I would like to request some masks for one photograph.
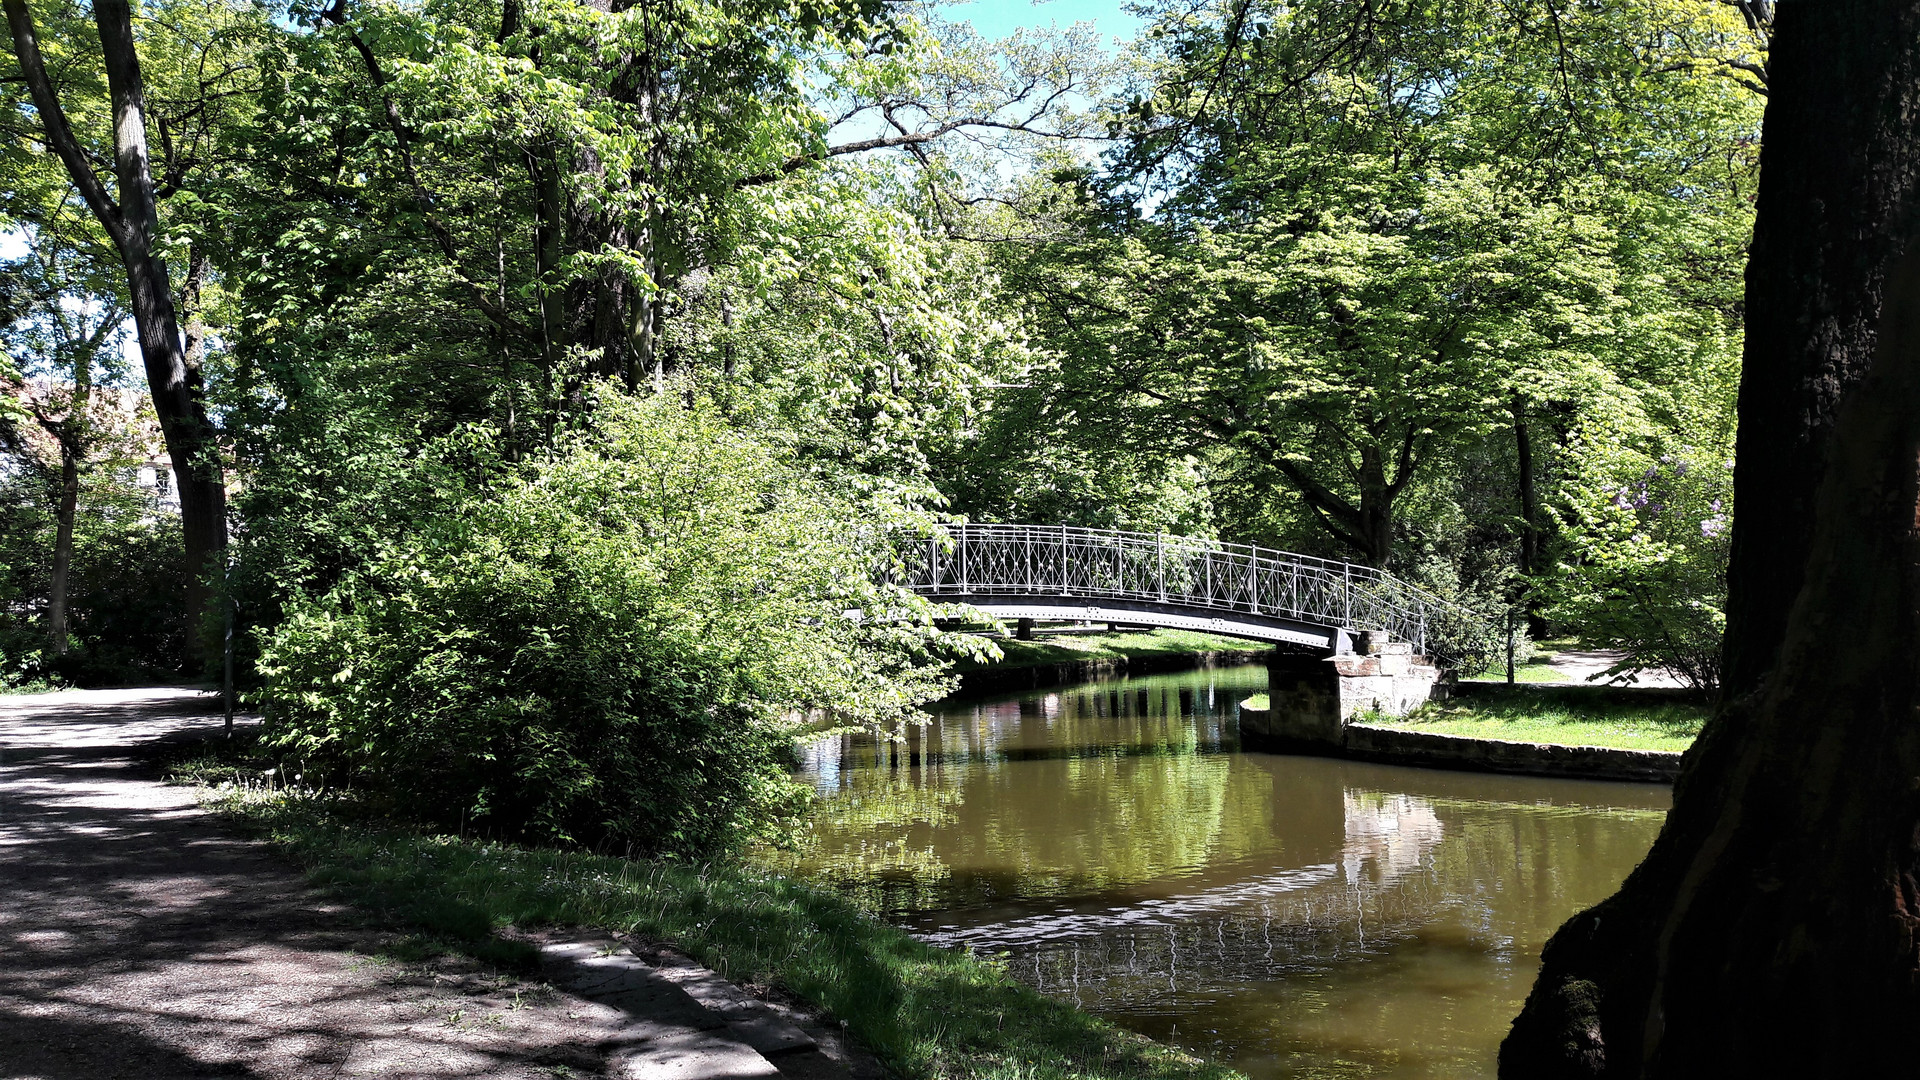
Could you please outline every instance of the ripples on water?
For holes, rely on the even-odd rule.
[[[1450,773],[1239,751],[1236,702],[1266,688],[1263,666],[1099,682],[1055,691],[943,703],[932,723],[892,745],[853,735],[810,746],[803,770],[821,796],[808,836],[788,868],[840,886],[927,940],[1002,956],[1019,978],[1125,1025],[1232,1063],[1256,1077],[1489,1077],[1498,1043],[1529,988],[1545,938],[1572,913],[1610,893],[1651,845],[1669,800],[1666,787]]]

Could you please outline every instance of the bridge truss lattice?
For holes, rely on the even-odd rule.
[[[1066,527],[964,523],[945,526],[950,544],[933,539],[908,567],[908,586],[928,598],[1020,597],[1072,598],[1152,605],[1159,608],[1285,619],[1341,631],[1380,630],[1445,664],[1435,630],[1447,620],[1480,621],[1473,613],[1375,568],[1255,546],[1160,534]]]

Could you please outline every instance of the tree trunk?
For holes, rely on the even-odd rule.
[[[1509,405],[1513,417],[1518,485],[1518,498],[1521,521],[1519,555],[1519,568],[1528,590],[1525,600],[1528,632],[1535,641],[1547,635],[1546,621],[1539,615],[1539,604],[1532,591],[1539,568],[1540,529],[1530,429],[1524,399],[1515,394]]]
[[[1298,463],[1282,457],[1275,459],[1276,469],[1300,495],[1320,525],[1331,537],[1349,547],[1368,565],[1385,568],[1392,552],[1393,506],[1399,492],[1411,476],[1411,471],[1403,472],[1397,484],[1388,482],[1376,456],[1363,451],[1361,464],[1351,472],[1360,494],[1357,504],[1337,494],[1322,484]]]
[[[69,648],[69,635],[67,598],[79,485],[79,460],[63,444],[61,448],[61,486],[57,509],[56,542],[50,574],[48,620],[50,653],[55,656],[63,656]]]
[[[1354,475],[1359,492],[1359,526],[1364,560],[1372,566],[1385,570],[1392,555],[1393,528],[1393,508],[1401,486],[1408,477],[1403,466],[1399,484],[1388,478],[1384,455],[1376,445],[1363,444],[1360,451],[1360,464]]]
[[[1747,561],[1733,583],[1744,619],[1729,630],[1729,653],[1746,665],[1746,692],[1729,700],[1689,753],[1666,824],[1648,857],[1614,896],[1569,921],[1546,946],[1541,974],[1501,1053],[1502,1077],[1858,1076],[1920,1059],[1920,707],[1914,657],[1920,582],[1920,254],[1909,194],[1920,175],[1920,0],[1853,2],[1789,6],[1780,17],[1766,132],[1756,245],[1748,273],[1748,364],[1740,399],[1742,498],[1734,510]],[[1805,482],[1784,448],[1831,455],[1815,501],[1755,487],[1767,475]],[[1814,527],[1771,538],[1756,523],[1782,522],[1781,504],[1801,505]],[[1832,424],[1833,400],[1871,368]],[[1797,547],[1808,558],[1784,571]]]
[[[2,0],[19,62],[50,147],[59,155],[78,191],[113,240],[127,273],[133,318],[151,394],[178,485],[185,552],[191,574],[185,608],[197,631],[210,596],[206,577],[226,543],[224,483],[214,431],[206,414],[199,370],[188,361],[179,328],[167,269],[155,246],[158,231],[157,208],[144,122],[144,91],[127,0],[95,0],[93,8],[113,112],[117,201],[111,198],[73,134],[44,67],[26,0]]]
[[[1370,566],[1386,569],[1391,558],[1393,546],[1393,494],[1387,490],[1370,488],[1362,492],[1360,507],[1363,533],[1366,543],[1363,549],[1363,559]]]
[[[1790,604],[1798,593],[1811,539],[1814,501],[1826,464],[1834,416],[1843,394],[1863,376],[1874,350],[1884,279],[1905,232],[1888,226],[1907,219],[1920,169],[1920,144],[1911,129],[1920,94],[1913,78],[1918,43],[1911,32],[1911,4],[1854,2],[1788,5],[1779,13],[1763,148],[1758,213],[1747,279],[1746,331],[1735,476],[1726,639],[1722,668],[1722,699],[1730,701],[1755,690],[1780,648]]]
[[[128,274],[134,321],[151,394],[172,465],[180,503],[186,564],[190,573],[185,604],[195,641],[211,596],[208,580],[226,543],[224,484],[215,436],[204,407],[201,379],[186,364],[164,264],[151,253],[128,260]]]

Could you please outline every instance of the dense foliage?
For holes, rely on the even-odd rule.
[[[1657,668],[1671,670],[1695,687],[1710,689],[1718,685],[1721,638],[1725,628],[1726,573],[1732,505],[1731,432],[1699,432],[1705,445],[1675,445],[1660,453],[1602,440],[1575,443],[1572,453],[1579,470],[1565,495],[1562,531],[1568,555],[1553,587],[1556,616],[1579,628],[1593,643],[1624,650],[1614,674]]]
[[[1603,456],[1731,437],[1730,373],[1738,361],[1740,268],[1750,224],[1765,37],[1732,9],[1685,3],[1551,7],[1489,3],[1226,3],[1150,7],[1132,95],[1113,110],[1114,147],[1101,169],[1064,170],[1027,197],[1057,224],[1028,243],[1000,248],[1002,268],[1044,351],[1023,385],[996,401],[984,440],[955,472],[971,481],[1008,462],[1080,483],[1076,448],[1093,448],[1107,486],[1129,494],[1071,502],[1039,496],[1047,477],[1001,479],[955,489],[961,508],[981,516],[1097,524],[1210,517],[1203,527],[1232,538],[1357,559],[1402,573],[1492,615],[1519,603],[1538,633],[1550,618],[1599,645],[1670,637],[1670,619],[1636,605],[1588,628],[1592,605],[1551,604],[1550,595],[1602,559],[1588,534],[1562,535]],[[1660,667],[1688,654],[1688,677],[1713,682],[1696,649],[1634,648],[1629,664]],[[1156,496],[1160,476],[1189,476],[1180,498]],[[1716,593],[1685,593],[1712,576],[1671,586],[1716,610]]]
[[[121,258],[52,154],[18,56],[8,60],[0,211],[27,254],[6,271],[1,639],[15,678],[71,645],[68,678],[110,679],[106,669],[213,673],[213,625],[171,616],[198,585],[219,585],[234,617],[238,680],[272,705],[282,746],[334,780],[498,833],[691,853],[764,832],[792,807],[778,761],[796,714],[820,707],[884,729],[938,688],[938,634],[844,613],[903,602],[865,589],[891,526],[949,517],[1144,529],[1262,543],[1371,562],[1484,613],[1628,649],[1627,669],[1668,665],[1711,685],[1727,495],[1709,483],[1732,437],[1732,382],[1766,40],[1731,7],[1678,0],[1562,6],[1471,0],[1150,3],[1139,39],[1114,52],[1085,26],[984,41],[937,8],[845,0],[767,3],[352,2],[274,6],[159,0],[129,15],[141,62],[157,223],[193,384],[229,473],[231,559],[193,578],[157,504],[88,411],[138,392],[111,340],[130,305]],[[83,156],[106,162],[115,144],[94,11],[46,0],[29,11]],[[1499,626],[1468,618],[1438,631],[1461,657],[1500,653]]]
[[[604,392],[590,429],[564,441],[548,459],[511,472],[477,499],[446,509],[323,596],[299,598],[268,638],[261,659],[270,744],[314,778],[357,786],[403,812],[463,830],[648,853],[693,854],[735,846],[789,816],[798,806],[786,748],[809,720],[893,729],[915,705],[943,693],[924,606],[907,592],[873,584],[873,568],[888,556],[890,506],[808,478],[773,448],[726,424],[710,406],[661,395],[642,400]]]

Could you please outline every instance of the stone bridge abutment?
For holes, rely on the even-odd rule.
[[[1442,670],[1414,653],[1409,643],[1393,641],[1382,635],[1363,635],[1356,652],[1328,655],[1276,652],[1268,659],[1269,703],[1267,710],[1241,708],[1242,733],[1254,746],[1328,752],[1344,746],[1346,724],[1368,716],[1402,716],[1431,699],[1442,680]]]

